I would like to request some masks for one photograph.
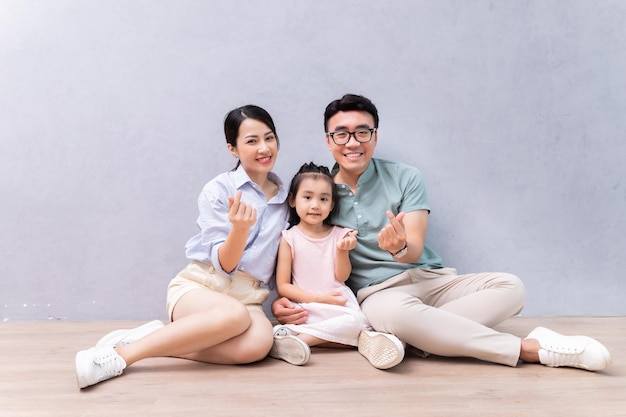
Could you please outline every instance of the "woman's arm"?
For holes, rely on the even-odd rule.
[[[223,244],[219,247],[218,256],[220,264],[223,270],[230,273],[236,268],[243,254],[247,239],[249,229],[256,223],[256,209],[252,206],[241,201],[242,190],[238,190],[235,197],[228,196],[229,206],[228,218],[232,226]]]

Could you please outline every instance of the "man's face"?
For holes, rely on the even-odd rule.
[[[348,142],[342,145],[338,145],[334,143],[330,136],[326,134],[326,141],[328,147],[332,153],[335,160],[344,174],[357,175],[361,175],[367,168],[373,155],[377,142],[377,132],[374,132],[369,142],[364,143],[358,142],[354,136],[350,136]],[[344,112],[338,112],[329,119],[327,124],[328,132],[333,132],[342,131],[353,132],[360,129],[369,129],[374,128],[374,119],[372,115],[364,111],[348,111]]]

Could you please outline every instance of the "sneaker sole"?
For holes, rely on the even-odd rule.
[[[367,359],[371,365],[378,369],[388,369],[400,364],[404,357],[404,348],[401,341],[394,336],[375,332],[365,331],[361,331],[359,336],[358,347],[359,353]]]
[[[77,381],[78,388],[81,389],[86,387],[90,385],[85,378],[81,376],[81,372],[79,370],[83,369],[87,369],[92,361],[92,359],[88,353],[88,351],[80,351],[76,354],[75,361]]]
[[[136,339],[137,340],[165,326],[160,320],[154,320],[138,327],[134,329],[122,329],[110,332],[99,340],[96,345],[96,347],[109,346],[125,346],[131,342],[123,342],[124,338],[132,332],[141,333],[141,336]]]
[[[295,336],[279,336],[274,338],[274,343],[268,355],[273,358],[282,360],[291,364],[299,366],[306,364],[310,358],[310,347],[302,340]]]

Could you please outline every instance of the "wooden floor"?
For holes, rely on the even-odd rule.
[[[77,390],[73,357],[78,350],[90,347],[105,333],[116,328],[134,327],[137,322],[6,322],[0,324],[0,417],[38,416],[238,416],[302,417],[307,416],[570,416],[626,416],[626,317],[607,318],[512,318],[497,328],[523,337],[538,324],[569,334],[586,334],[601,340],[613,354],[613,365],[606,371],[596,373],[564,368],[555,369],[537,365],[523,364],[515,368],[465,359],[408,356],[399,366],[387,371],[375,370],[354,350],[314,349],[310,363],[300,368],[269,358],[259,363],[242,366],[217,366],[170,358],[149,359],[135,364],[121,376],[84,390]]]

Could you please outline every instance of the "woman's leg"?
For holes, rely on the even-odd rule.
[[[144,358],[168,356],[185,358],[214,363],[227,364],[237,364],[253,362],[265,358],[272,345],[272,325],[262,312],[250,312],[243,304],[231,297],[211,290],[197,289],[185,294],[177,303],[173,312],[173,322],[131,344],[116,348],[117,352],[125,361],[127,366]]]

